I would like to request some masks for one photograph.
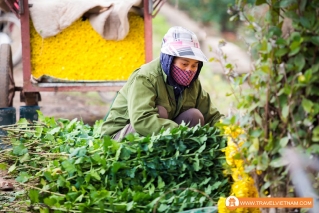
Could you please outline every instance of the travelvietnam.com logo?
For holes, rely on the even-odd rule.
[[[264,198],[238,198],[234,196],[228,196],[225,202],[226,207],[230,210],[234,210],[237,208],[248,208],[252,207],[257,208],[272,208],[276,207],[281,208],[312,208],[313,206],[313,198],[268,198],[270,197]]]

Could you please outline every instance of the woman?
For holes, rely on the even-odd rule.
[[[136,132],[144,136],[159,132],[163,128],[172,128],[176,127],[184,121],[190,128],[198,124],[203,125],[208,124],[211,126],[220,119],[221,115],[214,107],[208,94],[203,90],[198,77],[204,62],[207,62],[207,59],[201,50],[197,37],[194,33],[182,27],[177,26],[169,29],[163,39],[160,58],[154,60],[142,66],[133,72],[127,82],[119,92],[115,100],[103,125],[103,133],[107,135],[111,135],[114,139],[119,140],[129,133]]]

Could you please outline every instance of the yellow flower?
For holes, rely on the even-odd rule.
[[[259,208],[250,208],[250,211],[248,212],[253,213],[260,213],[261,212]]]
[[[249,213],[249,208],[235,208],[237,209],[233,212],[238,213]]]
[[[236,139],[240,136],[238,135],[244,134],[244,130],[239,126],[235,125],[231,125],[229,126],[225,126],[223,127],[224,133],[225,135],[229,136],[234,139]]]
[[[238,152],[237,151],[236,147],[231,146],[227,146],[229,147],[226,147],[225,151],[225,155],[227,164],[231,166],[234,165],[234,158],[233,160],[234,155]]]
[[[249,177],[248,176],[244,171],[243,167],[239,167],[241,168],[233,168],[231,169],[232,173],[231,175],[234,181],[238,181],[245,180]]]
[[[249,197],[249,188],[247,182],[245,180],[241,180],[239,181],[235,181],[231,187],[232,194],[237,197]]]
[[[239,159],[237,160],[238,159],[234,160],[235,166],[238,168],[244,168],[244,164],[243,166],[244,162],[244,161]]]
[[[235,196],[239,198],[244,197],[258,197],[258,191],[255,186],[253,178],[248,175],[244,169],[244,159],[239,159],[237,158],[242,157],[241,153],[244,142],[243,140],[239,140],[239,136],[245,133],[243,129],[235,125],[229,126],[223,126],[222,130],[225,136],[227,136],[227,147],[221,150],[225,153],[226,162],[230,167],[223,171],[223,174],[226,175],[231,174],[233,181],[234,181],[231,187],[231,195]],[[218,202],[218,212],[225,212],[248,213],[260,213],[260,210],[257,208],[238,208],[233,211],[228,210],[225,206],[225,198],[220,198]]]
[[[220,197],[217,204],[218,209],[218,213],[230,213],[230,211],[226,206],[226,198],[224,197]]]
[[[85,22],[80,19],[75,22],[70,26],[55,36],[43,39],[35,30],[31,24],[30,29],[31,57],[32,75],[37,78],[43,75],[47,75],[61,79],[76,80],[105,80],[109,81],[116,80],[127,80],[131,73],[140,66],[145,63],[145,54],[144,23],[143,18],[135,14],[130,13],[129,18],[130,30],[126,38],[120,41],[112,41],[103,39],[92,27],[87,19]]]

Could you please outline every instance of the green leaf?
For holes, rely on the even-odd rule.
[[[213,190],[218,189],[222,183],[221,181],[217,181],[212,185],[211,190]]]
[[[272,36],[275,35],[276,37],[280,37],[282,33],[281,29],[279,27],[275,26],[271,26],[268,32],[268,34]]]
[[[163,212],[169,209],[169,206],[165,204],[160,204],[159,208],[157,209],[159,212]]]
[[[259,126],[262,126],[262,119],[259,114],[255,113],[254,114],[255,120]]]
[[[258,138],[253,138],[253,142],[251,146],[249,148],[249,152],[253,153],[257,153],[259,149],[259,142]]]
[[[75,171],[76,173],[76,168],[74,164],[68,160],[64,161],[62,163],[63,168],[70,174],[74,173]]]
[[[312,145],[308,148],[307,149],[307,153],[310,154],[319,154],[319,145],[318,144],[314,144]]]
[[[50,213],[49,209],[44,207],[40,207],[39,209],[39,213]]]
[[[20,156],[25,154],[29,151],[28,150],[23,144],[19,144],[21,145],[15,146],[13,148],[13,153],[16,155]]]
[[[280,7],[287,7],[297,2],[295,1],[297,0],[281,0],[280,3]]]
[[[261,135],[263,131],[259,129],[257,130],[250,130],[249,136],[250,135],[252,137],[257,138],[261,136],[259,135]]]
[[[308,19],[305,17],[301,16],[300,19],[300,23],[306,28],[311,28],[311,24],[309,20],[310,19]]]
[[[125,164],[121,162],[114,162],[112,165],[112,172],[113,174],[117,173],[118,170],[125,167]]]
[[[61,128],[59,127],[55,127],[57,128],[54,128],[47,132],[47,134],[54,135],[59,132],[60,132]]]
[[[113,149],[116,150],[115,160],[119,160],[119,159],[121,152],[123,146],[121,145],[118,146],[113,143]]]
[[[263,4],[266,3],[266,0],[256,0],[255,5],[258,6]]]
[[[96,180],[100,181],[101,179],[100,175],[93,169],[89,171],[91,172],[90,173],[91,177],[95,178]]]
[[[129,211],[133,209],[135,203],[136,202],[132,201],[128,203],[127,204],[126,211]]]
[[[319,142],[319,126],[316,126],[313,130],[312,135],[313,133],[312,137],[312,141],[317,142]]]
[[[316,45],[319,46],[319,36],[312,36],[311,38],[311,42]]]
[[[257,169],[260,170],[265,171],[268,167],[269,162],[269,158],[267,152],[263,152],[263,154],[262,155],[258,157],[258,162]]]
[[[134,178],[135,177],[136,167],[134,167],[134,168],[126,170],[126,175],[131,178]]]
[[[0,163],[0,170],[7,170],[8,166],[6,163]]]
[[[16,123],[19,124],[20,127],[26,127],[30,124],[26,118],[22,118]]]
[[[195,152],[198,153],[202,153],[205,149],[206,147],[206,143],[205,143]]]
[[[200,170],[199,161],[198,154],[196,154],[194,159],[192,160],[194,160],[193,165],[193,167],[195,171],[199,171]]]
[[[319,126],[317,126],[313,129],[312,133],[315,135],[319,135]]]
[[[35,129],[36,133],[35,131],[35,136],[36,138],[40,138],[42,134],[43,130],[43,127],[36,127]]]
[[[51,171],[45,171],[43,174],[43,175],[46,179],[47,181],[51,182],[53,180],[52,176]]]
[[[27,153],[23,155],[19,160],[20,163],[23,163],[29,160],[30,160],[30,156],[29,153]]]
[[[20,172],[19,176],[16,178],[16,181],[20,183],[24,183],[28,181],[31,176],[26,172]]]
[[[297,55],[295,54],[299,53],[300,49],[300,41],[293,41],[290,46],[290,49],[289,56]]]
[[[161,189],[165,187],[165,183],[161,177],[162,176],[158,176],[158,188]]]
[[[313,102],[305,98],[303,98],[302,101],[302,106],[307,113],[311,112],[312,109],[314,104],[313,103]]]
[[[66,130],[69,132],[71,132],[75,127],[77,122],[77,118],[75,118],[66,126]]]
[[[34,189],[30,189],[28,194],[31,201],[31,203],[39,203],[39,191]]]
[[[82,202],[83,197],[84,199],[84,194],[82,194],[78,196],[75,200],[75,203],[77,201]]]
[[[285,160],[282,158],[277,158],[273,160],[272,159],[269,165],[274,168],[277,168],[285,166],[289,164],[289,161]]]
[[[149,192],[149,196],[150,195],[154,194],[155,190],[155,188],[154,184],[150,184],[149,189],[148,187]]]
[[[304,75],[305,77],[305,82],[309,82],[312,78],[312,75],[313,71],[310,67],[310,69],[307,69]]]
[[[45,204],[52,207],[53,205],[54,207],[54,205],[57,201],[57,200],[51,197],[49,198],[45,198],[44,201]]]
[[[14,165],[10,166],[9,170],[8,168],[8,173],[10,173],[16,169],[16,164],[12,164]]]
[[[100,154],[96,153],[94,153],[91,157],[95,162],[100,163],[101,163],[102,159]]]
[[[287,137],[285,137],[281,139],[279,143],[280,143],[281,147],[286,147],[289,141],[289,138]]]
[[[295,57],[294,62],[295,66],[297,67],[297,71],[301,71],[304,67],[306,62],[304,57],[303,54],[299,54]]]
[[[285,105],[282,110],[282,115],[285,122],[289,114],[289,106],[287,105]]]
[[[284,39],[280,37],[280,38],[277,39],[276,42],[277,45],[286,46],[287,44],[287,40]]]
[[[120,154],[120,159],[122,160],[126,160],[130,159],[131,152],[128,148],[124,147],[123,147]]]
[[[261,46],[259,51],[264,54],[266,54],[270,52],[272,48],[271,44],[269,43],[268,42],[266,39],[263,39],[261,42]]]
[[[277,50],[276,49],[275,56],[277,57],[281,57],[286,54],[287,54],[289,50],[286,48],[281,48]]]

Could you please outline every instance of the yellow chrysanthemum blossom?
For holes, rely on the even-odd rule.
[[[248,208],[238,208],[234,211],[232,212],[236,213],[249,213],[250,212]]]
[[[237,168],[231,168],[231,173],[232,171],[231,175],[233,180],[236,181],[246,180],[249,177],[247,173],[245,173],[244,168],[245,167],[238,167],[240,168],[235,167]]]
[[[106,40],[93,29],[88,20],[83,21],[79,19],[70,26],[55,36],[43,39],[36,31],[31,23],[30,28],[31,56],[32,75],[37,78],[43,75],[48,75],[56,78],[73,81],[80,80],[101,80],[105,81],[122,80],[127,80],[131,73],[140,66],[145,63],[145,52],[144,23],[143,18],[136,14],[130,13],[129,18],[130,29],[128,35],[122,40],[118,41],[110,40]]]
[[[235,156],[237,152],[237,148],[236,145],[230,145],[232,146],[228,146],[224,149],[225,153],[226,160],[227,164],[231,166],[234,165],[234,156]]]
[[[226,207],[225,202],[226,202],[226,198],[224,197],[220,197],[220,199],[219,199],[217,204],[218,212],[219,213],[230,213],[230,210]]]
[[[238,154],[242,152],[241,148],[245,142],[238,138],[241,135],[245,133],[243,129],[238,126],[233,125],[229,126],[223,126],[222,130],[224,134],[227,139],[227,146],[221,151],[225,152],[226,163],[230,166],[224,172],[225,175],[230,174],[234,182],[231,187],[231,195],[238,197],[259,197],[257,189],[254,184],[254,180],[245,172],[244,167],[244,159],[238,159],[242,156]],[[218,212],[226,213],[230,212],[239,213],[260,213],[260,208],[238,208],[233,211],[228,210],[225,204],[226,198],[220,197],[217,205],[218,207]]]
[[[233,138],[234,139],[236,139],[240,136],[238,135],[244,134],[244,130],[239,126],[235,125],[230,125],[232,126],[225,126],[224,129],[224,134]]]

